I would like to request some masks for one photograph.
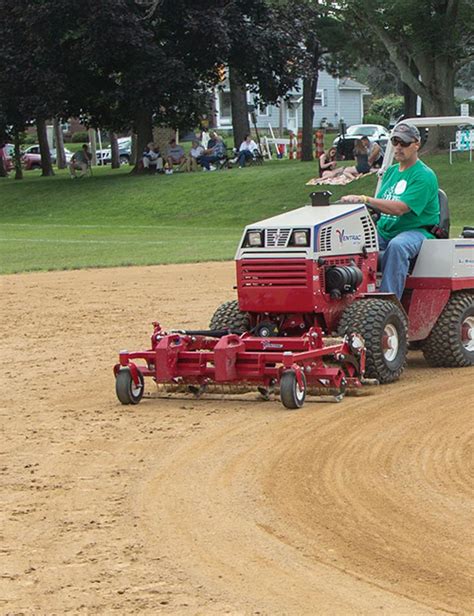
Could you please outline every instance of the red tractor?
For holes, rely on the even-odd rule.
[[[283,406],[297,409],[303,404],[307,390],[311,393],[331,392],[339,401],[347,389],[367,383],[389,383],[398,379],[405,368],[408,344],[420,346],[427,361],[434,366],[474,366],[474,228],[465,228],[460,238],[449,239],[449,215],[446,195],[440,190],[441,221],[439,227],[447,238],[425,241],[408,278],[401,303],[394,295],[378,292],[379,274],[377,270],[378,245],[372,207],[361,204],[329,203],[330,193],[312,193],[312,204],[245,227],[236,255],[238,299],[222,304],[212,317],[209,330],[165,333],[156,323],[150,350],[132,353],[123,351],[115,368],[117,397],[124,404],[137,404],[143,395],[144,376],[151,376],[158,383],[185,387],[198,395],[215,385],[256,385],[265,397],[278,386]]]

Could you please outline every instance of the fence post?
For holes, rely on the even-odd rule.
[[[318,130],[315,133],[315,150],[316,158],[319,158],[324,152],[324,134],[322,131]]]
[[[301,159],[302,149],[302,131],[298,131],[297,138],[297,155],[296,157],[299,161]]]

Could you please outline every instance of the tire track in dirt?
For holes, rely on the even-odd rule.
[[[419,353],[410,354],[408,370],[398,384],[372,389],[367,397],[347,398],[339,405],[309,403],[299,412],[284,411],[278,401],[262,403],[252,394],[232,400],[146,399],[136,409],[124,408],[115,400],[111,368],[119,349],[147,346],[154,318],[168,327],[205,327],[215,307],[232,296],[233,264],[221,263],[7,276],[2,278],[2,319],[7,325],[0,340],[5,390],[0,409],[3,435],[0,470],[3,576],[1,580],[0,609],[7,613],[47,613],[298,614],[466,614],[472,612],[472,457],[471,444],[474,370],[429,370]]]
[[[141,497],[144,516],[151,507],[154,517],[147,516],[151,534],[164,524],[169,549],[186,560],[190,569],[208,579],[223,576],[223,587],[241,587],[240,596],[259,597],[265,613],[312,613],[316,604],[325,613],[348,613],[355,603],[363,612],[378,604],[389,610],[402,610],[407,613],[463,612],[471,600],[471,579],[468,574],[472,546],[465,543],[467,529],[472,521],[472,510],[464,482],[456,489],[449,477],[453,450],[467,451],[470,409],[462,402],[471,390],[472,371],[453,372],[452,386],[437,398],[437,408],[429,407],[435,374],[425,370],[430,383],[413,381],[378,390],[370,398],[346,399],[336,412],[319,405],[307,405],[303,412],[288,415],[277,408],[278,419],[253,414],[230,431],[213,432],[203,440],[187,445],[167,461]],[[385,393],[390,392],[390,409],[384,408]]]

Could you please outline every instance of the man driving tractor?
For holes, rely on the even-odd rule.
[[[342,197],[341,201],[348,203],[363,203],[376,208],[382,213],[377,225],[378,241],[382,256],[381,262],[382,276],[380,291],[395,294],[399,300],[403,293],[410,262],[420,251],[424,239],[434,237],[430,230],[439,223],[440,211],[438,192],[438,181],[435,172],[418,158],[418,151],[420,147],[420,134],[415,125],[400,123],[394,129],[391,136],[391,142],[394,148],[394,156],[398,163],[388,168],[383,178],[380,189],[375,197],[363,195],[349,195]]]

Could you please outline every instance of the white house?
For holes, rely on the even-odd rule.
[[[363,97],[370,94],[368,88],[362,84],[349,78],[335,78],[322,70],[319,75],[316,98],[314,104],[314,116],[313,123],[314,127],[319,127],[322,121],[330,125],[338,126],[343,119],[347,126],[362,123],[363,117]],[[270,124],[274,130],[281,128],[296,132],[302,125],[302,81],[298,90],[291,91],[289,101],[282,101],[280,106],[269,105],[263,110],[257,108],[257,128],[268,128]],[[229,83],[226,79],[222,90],[216,92],[215,106],[217,127],[223,129],[232,127]],[[249,104],[253,104],[253,95],[249,92],[247,98]]]

